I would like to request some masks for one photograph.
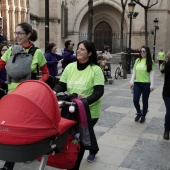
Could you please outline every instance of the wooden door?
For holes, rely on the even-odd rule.
[[[96,27],[94,31],[94,41],[96,49],[97,50],[101,51],[101,49],[102,51],[105,45],[109,45],[110,47],[110,52],[112,52],[112,30],[109,24],[103,21],[104,22],[99,23]]]

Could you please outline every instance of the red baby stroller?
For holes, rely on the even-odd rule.
[[[64,144],[68,136],[69,130],[75,123],[75,121],[61,118],[60,111],[56,97],[50,87],[44,83],[40,81],[33,80],[29,80],[22,83],[11,93],[3,97],[0,101],[0,159],[5,161],[14,162],[22,162],[31,161],[36,159],[41,156],[52,152],[54,149],[60,151]],[[48,156],[44,156],[40,165],[39,170],[44,170]]]

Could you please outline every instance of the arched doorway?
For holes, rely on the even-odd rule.
[[[109,45],[110,47],[110,52],[112,52],[112,30],[109,24],[103,21],[97,25],[94,31],[94,41],[96,49],[97,50],[101,51],[102,49],[103,51],[104,45]]]

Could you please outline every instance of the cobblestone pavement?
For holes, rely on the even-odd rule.
[[[134,121],[135,114],[136,112],[133,105],[132,98],[132,94],[129,88],[130,75],[125,79],[121,78],[114,80],[114,84],[105,84],[105,93],[103,97],[102,112],[101,116],[95,128],[96,135],[97,137],[100,150],[98,154],[94,163],[88,163],[86,160],[88,153],[87,151],[82,162],[80,170],[105,170],[103,169],[112,170],[170,170],[170,163],[169,159],[170,147],[170,142],[163,139],[164,123],[165,107],[163,102],[161,93],[162,93],[163,80],[164,78],[161,74],[158,69],[158,65],[156,65],[155,82],[156,89],[151,93],[149,100],[149,111],[146,118],[146,122],[142,124]],[[38,170],[39,164],[37,161],[34,161],[30,163],[17,163],[14,170]],[[115,69],[119,65],[115,64],[112,64],[112,76],[114,76]],[[47,165],[46,170],[56,170],[56,168],[48,167]],[[1,165],[5,162],[1,161],[0,164]]]

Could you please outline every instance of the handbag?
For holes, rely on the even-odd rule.
[[[74,139],[72,135],[68,135],[67,139],[64,145],[63,145],[61,153],[55,153],[54,155],[51,153],[50,153],[46,164],[49,166],[62,169],[72,169],[74,166],[77,159],[78,154],[80,150],[80,144],[79,142],[75,144],[71,142],[74,140],[72,139]],[[37,161],[41,161],[41,157],[37,159],[39,160]]]

